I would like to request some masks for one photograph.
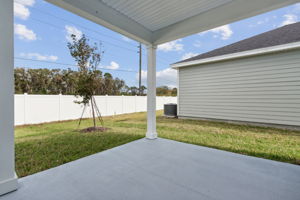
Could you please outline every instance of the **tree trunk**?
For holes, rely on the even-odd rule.
[[[93,98],[91,98],[91,102],[92,110],[93,120],[94,128],[96,128],[96,123],[95,114],[94,107]]]

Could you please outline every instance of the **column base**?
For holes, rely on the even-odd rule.
[[[18,178],[16,174],[15,177],[0,182],[0,196],[13,191],[17,190],[18,186]]]
[[[157,139],[158,134],[156,132],[152,133],[154,132],[147,132],[146,135],[146,139],[151,139],[149,140]]]

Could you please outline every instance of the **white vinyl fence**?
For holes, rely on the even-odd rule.
[[[23,95],[15,94],[15,125],[34,124],[46,122],[75,119],[79,119],[83,110],[83,106],[75,103],[76,98],[71,95],[29,95],[25,94]],[[95,96],[96,102],[100,111],[102,116],[109,116],[128,113],[141,112],[146,111],[147,105],[147,101],[146,96]],[[157,97],[157,110],[163,109],[163,105],[166,103],[177,103],[177,97]],[[84,118],[91,117],[91,109],[89,108],[85,110]]]

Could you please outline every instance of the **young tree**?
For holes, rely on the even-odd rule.
[[[102,54],[97,47],[97,43],[92,46],[90,45],[88,40],[84,34],[79,40],[76,36],[77,35],[71,34],[72,42],[68,42],[67,46],[68,46],[71,55],[77,63],[78,69],[78,77],[77,82],[75,88],[75,96],[83,97],[81,101],[76,102],[84,105],[84,109],[90,102],[91,104],[93,118],[94,130],[96,130],[96,113],[100,118],[98,119],[102,122],[101,116],[95,101],[94,96],[99,84],[98,80],[99,72],[97,69],[100,63]]]

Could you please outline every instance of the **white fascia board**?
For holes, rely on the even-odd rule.
[[[176,69],[189,66],[205,64],[209,63],[225,61],[235,59],[253,56],[267,54],[278,52],[291,50],[300,48],[300,42],[296,42],[292,43],[281,45],[274,46],[263,48],[251,50],[235,53],[218,56],[191,61],[184,62],[170,65],[172,68]]]
[[[45,0],[53,4],[71,12],[89,20],[90,20],[107,28],[117,32],[127,37],[145,44],[152,44],[152,32],[140,24],[131,19],[100,1],[98,0]]]
[[[174,24],[164,28],[159,29],[153,33],[153,43],[157,45],[184,37],[190,35],[198,33],[240,20],[247,18],[266,12],[299,2],[299,0],[235,0],[228,3],[212,9],[200,14]]]

